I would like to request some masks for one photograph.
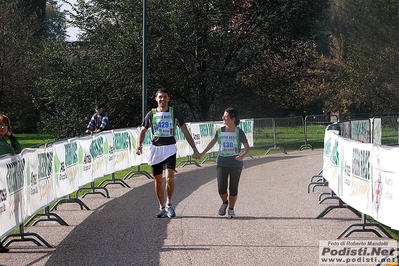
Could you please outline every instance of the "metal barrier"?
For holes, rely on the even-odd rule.
[[[254,120],[253,131],[254,147],[264,147],[273,145],[274,141],[273,126],[273,118],[257,118],[255,119]]]
[[[286,151],[283,145],[288,145],[291,143],[298,143],[302,141],[303,119],[300,115],[296,117],[272,118],[266,118],[254,119],[254,127],[253,131],[254,143],[254,147],[266,147],[271,146],[265,154],[267,154],[273,150],[279,150],[286,154]]]
[[[340,135],[346,138],[348,138],[369,143],[373,142],[380,137],[380,145],[399,145],[399,113],[383,114],[371,114],[365,113],[363,114],[349,114],[341,115],[340,117],[343,122],[339,122],[340,128],[341,130]],[[377,122],[377,120],[380,120],[379,125],[375,126],[372,122]],[[369,126],[370,121],[372,121]],[[376,138],[377,134],[379,136]]]
[[[384,145],[399,145],[399,116],[381,116],[381,127],[381,144]]]
[[[370,119],[362,119],[358,120],[350,121],[351,135],[351,139],[365,143],[371,143],[372,138],[371,133],[371,126]]]
[[[300,146],[300,152],[304,149],[309,148],[313,150],[313,146],[309,143],[309,141],[318,142],[323,142],[324,140],[324,136],[325,130],[327,126],[328,125],[335,122],[338,122],[338,116],[336,115],[308,115],[305,117],[304,126],[304,134],[305,144]]]

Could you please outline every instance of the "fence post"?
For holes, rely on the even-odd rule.
[[[276,150],[280,149],[284,154],[288,154],[287,153],[284,148],[280,147],[277,147],[276,136],[276,125],[275,118],[272,118],[273,137],[273,143],[274,143],[272,148],[269,148],[265,154],[266,155],[272,150]]]
[[[300,146],[300,149],[299,150],[301,151],[305,149],[305,148],[309,148],[313,150],[313,148],[309,143],[308,145],[307,138],[307,120],[308,116],[305,116],[304,127],[304,136],[305,144]]]
[[[338,122],[338,118],[337,115],[324,114],[322,115],[309,115],[305,116],[304,129],[305,144],[299,147],[301,151],[306,148],[314,149],[314,147],[308,143],[310,137],[310,139],[322,142],[324,137],[324,133],[326,126],[334,122]],[[309,133],[309,128],[313,130]]]

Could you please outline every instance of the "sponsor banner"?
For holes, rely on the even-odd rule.
[[[4,156],[0,162],[0,233],[2,234],[9,231],[15,227],[23,223],[27,216],[25,192],[25,180],[24,176],[25,160],[20,156]]]
[[[90,144],[90,153],[92,160],[92,175],[93,179],[96,179],[104,176],[105,174],[104,152],[104,148],[105,138],[103,134],[95,134]]]
[[[216,125],[212,122],[208,123],[204,122],[205,123],[191,123],[190,127],[194,141],[199,152],[202,152],[213,138],[215,135],[216,129]],[[218,152],[218,148],[216,144],[209,152]]]
[[[130,154],[130,158],[131,162],[130,161],[130,166],[138,166],[145,163],[149,163],[147,162],[145,154],[148,154],[149,150],[149,148],[151,145],[151,140],[147,137],[149,133],[145,135],[145,137],[143,145],[143,154],[139,155],[136,154],[137,141],[140,130],[140,128],[135,128],[137,129],[130,129],[129,132],[131,147],[129,154]]]
[[[104,175],[108,175],[114,173],[114,161],[113,163],[114,157],[114,132],[110,131],[106,131],[102,134],[104,138]]]
[[[371,135],[373,138],[372,143],[376,145],[381,145],[382,143],[381,138],[382,140],[382,133],[381,118],[371,118],[370,120],[372,124],[372,130]]]
[[[340,135],[344,137],[345,138],[350,138],[351,136],[351,121],[347,121],[345,122],[341,122],[339,123],[340,127]]]
[[[131,166],[132,156],[131,152],[132,150],[131,139],[131,135],[130,131],[125,129],[126,130],[115,130],[114,132],[113,143],[113,167],[114,171],[118,171],[122,170],[127,169]]]
[[[193,152],[184,135],[183,131],[178,127],[176,127],[175,132],[176,145],[177,149],[176,157],[178,158],[185,157],[189,155],[192,155]],[[186,124],[188,130],[190,133],[190,125],[188,124]]]
[[[26,218],[60,198],[64,197],[76,191],[81,187],[107,174],[111,174],[117,171],[128,169],[133,166],[139,166],[146,163],[152,137],[151,130],[147,131],[143,145],[143,153],[140,157],[134,153],[140,128],[130,128],[118,130],[106,131],[97,134],[62,140],[50,143],[43,147],[24,149],[20,155],[12,156],[5,155],[0,158],[0,236],[2,236],[23,222]],[[199,150],[202,151],[214,136],[216,126],[222,126],[220,122],[186,124],[194,139]],[[181,129],[177,128],[175,136],[178,150],[177,157],[184,157],[193,153]],[[253,146],[253,120],[242,120],[241,127],[246,134],[249,142]],[[213,149],[218,150],[217,144]]]
[[[93,138],[93,137],[89,135],[87,136],[81,137],[77,139],[77,143],[79,144],[78,151],[79,172],[80,178],[78,183],[78,187],[80,187],[86,184],[93,182],[94,180],[92,172],[93,159],[91,154],[90,152],[90,148]]]
[[[392,211],[399,205],[399,198],[396,192],[399,191],[399,164],[395,163],[399,155],[399,147],[394,147],[382,146],[359,142],[343,138],[331,132],[326,131],[324,143],[323,164],[323,176],[328,182],[330,188],[346,203],[360,212],[371,216],[376,220],[396,230],[399,230],[399,212]]]
[[[372,211],[372,157],[373,145],[359,142],[340,139],[344,142],[343,147],[343,153],[345,169],[345,174],[343,186],[343,192],[342,197],[343,201],[364,214],[371,215]]]
[[[21,157],[25,160],[25,164],[24,175],[26,187],[26,201],[27,215],[32,215],[38,210],[50,204],[50,200],[48,197],[49,194],[55,195],[52,192],[53,188],[52,184],[51,171],[49,175],[48,172],[49,168],[47,164],[48,162],[48,158],[44,148],[38,149],[24,149],[21,153]]]
[[[323,176],[328,182],[329,186],[334,192],[337,196],[341,197],[343,193],[342,189],[343,167],[344,169],[343,163],[344,157],[342,153],[342,143],[343,143],[337,135],[330,131],[325,131],[324,141],[323,164]]]
[[[136,154],[137,141],[141,128],[136,129],[138,130],[134,130],[134,129],[130,131],[131,135],[131,141],[132,145],[131,156],[132,159],[131,166],[138,166],[142,164],[148,164],[149,160],[148,159],[150,148],[152,144],[152,140],[153,136],[151,130],[147,130],[145,134],[144,139],[142,146],[142,152],[141,156]]]
[[[78,167],[77,158],[73,158],[74,154],[73,150],[74,146],[69,143],[67,139],[62,141],[59,141],[52,144],[54,154],[53,161],[54,178],[56,197],[59,198],[66,196],[75,191],[79,188],[76,178],[78,173]]]
[[[252,147],[253,147],[254,143],[253,134],[253,123],[254,125],[253,119],[241,119],[240,122],[239,126],[244,132],[247,138],[249,146]]]
[[[57,199],[55,192],[55,186],[53,176],[54,171],[53,170],[53,147],[42,147],[38,149],[37,155],[38,157],[38,179],[39,185],[40,201],[46,201],[50,204]]]
[[[351,127],[351,139],[354,140],[365,143],[370,143],[370,137],[371,133],[370,120],[357,120],[355,121],[351,121],[350,125]]]
[[[372,214],[373,218],[384,224],[389,226],[395,230],[399,230],[399,212],[394,211],[399,205],[399,165],[397,162],[397,158],[399,158],[399,149],[385,146],[383,147],[376,146],[373,155],[373,179],[372,200],[373,212]]]
[[[363,213],[371,215],[372,211],[372,157],[373,145],[345,139],[331,132],[326,131],[325,136],[323,166],[323,176],[328,182],[331,189],[346,203]]]
[[[142,153],[143,154],[139,155],[139,161],[136,162],[137,165],[137,166],[141,164],[148,164],[149,162],[148,155],[149,157],[150,152],[150,148],[152,144],[152,141],[153,135],[151,130],[147,130],[144,137],[143,145],[142,149]],[[137,132],[136,141],[138,138],[138,133],[140,132]],[[141,162],[138,165],[137,163]],[[137,140],[135,143],[137,144]],[[134,163],[133,165],[135,165]]]

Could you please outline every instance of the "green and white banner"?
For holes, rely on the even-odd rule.
[[[15,227],[23,223],[27,216],[27,205],[25,179],[24,173],[26,160],[19,156],[5,156],[0,161],[0,225],[1,235],[11,230]]]
[[[30,216],[59,199],[76,191],[80,188],[106,175],[132,167],[147,163],[146,155],[151,145],[152,136],[150,129],[146,134],[143,146],[143,154],[139,156],[135,154],[138,136],[140,128],[129,128],[102,132],[97,134],[62,140],[50,144],[43,147],[24,149],[20,154],[13,156],[4,156],[0,158],[0,237],[21,224]],[[222,123],[206,122],[202,123],[186,124],[194,139],[198,150],[202,151],[213,137],[217,126]],[[177,128],[176,135],[177,157],[184,157],[192,154],[193,152],[181,130]],[[243,120],[241,126],[246,134],[249,141],[253,146],[253,120]],[[213,151],[218,151],[216,146]]]
[[[326,130],[324,144],[323,171],[323,176],[328,182],[330,188],[347,204],[364,214],[371,216],[378,221],[396,230],[399,230],[399,216],[398,212],[394,211],[399,205],[399,194],[394,192],[399,190],[399,165],[395,162],[399,157],[399,148],[395,147],[384,147],[380,146],[347,139]]]

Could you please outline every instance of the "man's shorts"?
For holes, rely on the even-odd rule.
[[[176,164],[176,154],[174,154],[166,159],[162,162],[154,165],[152,165],[152,172],[153,176],[162,174],[164,169],[171,169],[175,170]]]

